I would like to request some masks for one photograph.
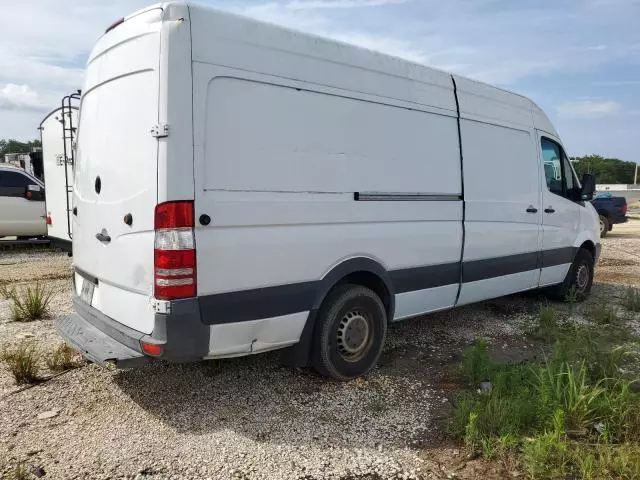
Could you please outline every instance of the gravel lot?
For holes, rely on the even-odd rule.
[[[539,354],[539,347],[526,339],[522,331],[533,324],[540,299],[536,294],[522,294],[392,325],[381,364],[368,378],[347,383],[328,382],[309,372],[279,367],[277,353],[187,365],[154,364],[140,369],[118,371],[89,364],[22,391],[3,366],[0,371],[0,476],[19,461],[50,479],[78,478],[198,479],[217,478],[262,479],[297,479],[478,478],[508,478],[510,474],[487,462],[465,458],[465,451],[446,436],[443,422],[450,410],[450,402],[459,386],[455,368],[465,348],[480,336],[489,339],[494,356],[508,360],[528,358]],[[19,253],[0,251],[0,282],[20,286],[39,278],[54,290],[52,317],[70,312],[70,259],[61,253],[27,251]],[[591,300],[622,296],[624,285],[640,286],[640,219],[616,227],[603,243],[603,252]],[[0,347],[28,340],[35,341],[42,352],[47,353],[60,343],[50,319],[27,323],[11,322],[9,301],[0,299]],[[640,332],[640,318],[629,323]],[[43,362],[41,375],[49,375]]]

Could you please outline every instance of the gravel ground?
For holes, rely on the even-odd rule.
[[[135,370],[113,370],[89,364],[26,390],[20,390],[4,368],[0,368],[0,472],[21,461],[49,479],[124,478],[153,479],[307,479],[478,478],[504,478],[510,475],[485,461],[465,459],[464,452],[444,432],[443,419],[450,413],[450,401],[460,385],[454,370],[465,348],[479,337],[488,338],[494,355],[506,361],[530,358],[540,352],[521,332],[534,324],[539,297],[534,293],[503,298],[392,325],[380,366],[366,378],[347,383],[328,382],[305,370],[298,371],[278,366],[277,353],[187,365],[154,364]],[[63,254],[36,252],[0,252],[0,282],[24,287],[25,283],[40,278],[57,291],[50,306],[54,317],[70,311],[70,259]],[[633,221],[604,239],[602,262],[596,273],[593,298],[622,297],[623,285],[640,285],[640,221]],[[41,351],[48,352],[60,342],[49,319],[28,323],[11,322],[9,302],[0,299],[0,345],[16,344],[25,339],[36,341]],[[635,328],[640,328],[640,318],[629,318]]]

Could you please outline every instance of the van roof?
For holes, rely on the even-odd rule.
[[[204,10],[224,18],[232,19],[250,24],[255,34],[257,26],[265,29],[266,36],[260,38],[263,46],[270,46],[264,42],[273,38],[268,31],[272,29],[290,32],[287,44],[278,43],[277,48],[294,53],[300,48],[294,39],[313,39],[313,51],[306,51],[305,55],[313,56],[339,63],[345,63],[347,59],[356,63],[359,67],[395,76],[444,85],[450,84],[450,75],[473,83],[474,94],[486,96],[521,110],[525,105],[531,113],[533,126],[557,137],[555,129],[546,115],[538,105],[526,96],[473,79],[448,72],[416,62],[337,40],[303,32],[297,30],[195,3],[187,2],[191,13]],[[126,20],[147,11],[157,8],[167,9],[171,5],[184,5],[184,2],[173,0],[154,4],[134,12],[124,18]]]

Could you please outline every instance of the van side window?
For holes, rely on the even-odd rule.
[[[547,138],[542,138],[541,143],[543,158],[543,164],[547,186],[550,192],[573,201],[579,198],[579,185],[574,176],[573,170],[567,156],[561,146],[557,143]]]

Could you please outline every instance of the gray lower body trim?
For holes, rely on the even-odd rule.
[[[200,310],[203,322],[208,325],[230,323],[269,318],[312,310],[318,306],[313,304],[321,281],[312,281],[234,292],[199,296]],[[462,275],[463,284],[572,262],[578,248],[568,247],[540,252],[533,252],[479,260],[467,261],[463,262]],[[390,281],[391,295],[460,283],[460,262],[452,262],[443,264],[394,270],[388,272]]]

